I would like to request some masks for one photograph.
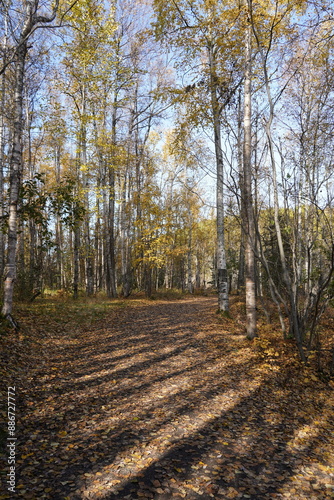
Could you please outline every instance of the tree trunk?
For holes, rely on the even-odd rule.
[[[3,316],[12,315],[13,299],[14,285],[16,277],[16,262],[17,240],[18,213],[18,206],[22,167],[22,145],[23,123],[23,90],[25,66],[25,62],[27,51],[27,41],[23,41],[17,50],[15,68],[15,81],[13,133],[11,157],[10,162],[9,197],[8,241],[7,258],[5,273],[4,292],[4,298],[2,312]]]
[[[107,289],[107,293],[109,297],[117,297],[116,276],[115,242],[115,171],[114,162],[111,162],[107,167],[108,171],[106,176],[108,180],[109,195],[108,198],[108,223],[105,225],[108,233],[106,236],[106,245],[107,283],[106,282]],[[113,146],[116,146],[116,131],[118,99],[117,92],[115,92],[113,105],[112,122],[112,136],[111,141]]]
[[[53,6],[53,10],[50,17],[41,16],[37,14],[38,2],[26,2],[25,21],[15,49],[15,73],[14,96],[13,127],[13,133],[10,163],[9,196],[8,242],[6,267],[5,271],[4,294],[2,313],[5,316],[11,316],[13,304],[13,295],[16,276],[17,227],[18,225],[18,207],[22,168],[22,146],[23,124],[23,98],[25,67],[28,45],[28,40],[35,25],[53,22],[58,9],[59,0],[56,0]]]
[[[77,222],[74,228],[73,249],[73,298],[76,299],[78,298],[79,282],[79,258],[80,236],[80,230],[79,226]]]
[[[124,297],[128,297],[131,292],[131,272],[130,265],[129,244],[129,240],[130,236],[127,229],[126,210],[127,183],[127,169],[124,174],[124,180],[121,188],[120,189],[122,193],[122,200],[120,210],[120,243],[122,278],[122,293]]]
[[[82,172],[82,179],[86,211],[84,225],[85,260],[85,270],[86,292],[87,296],[92,296],[94,292],[94,276],[91,242],[89,195],[89,178],[87,170],[87,132],[86,128],[87,110],[86,85],[83,83],[82,90],[82,98],[80,114],[79,149],[79,161]]]
[[[277,240],[279,250],[280,260],[282,268],[283,280],[286,286],[288,292],[290,307],[289,316],[290,328],[295,338],[298,350],[302,361],[305,361],[305,354],[303,349],[300,325],[300,319],[298,313],[296,298],[296,282],[292,282],[288,269],[279,218],[279,207],[278,190],[276,164],[274,149],[274,144],[271,131],[271,127],[274,117],[274,104],[272,99],[269,78],[267,68],[267,60],[265,56],[253,22],[250,26],[252,26],[262,60],[265,85],[269,107],[269,116],[265,123],[265,129],[267,137],[271,163],[274,195],[274,221]]]
[[[195,279],[196,289],[200,289],[201,287],[201,261],[200,252],[198,248],[196,255],[196,272]]]
[[[255,250],[255,226],[252,196],[252,169],[251,158],[252,154],[251,135],[251,60],[252,56],[251,41],[251,33],[250,12],[248,12],[248,23],[246,33],[245,60],[244,102],[244,160],[243,171],[244,175],[243,182],[243,192],[245,216],[246,218],[244,225],[246,230],[245,241],[246,306],[246,325],[247,337],[251,339],[256,336],[256,301]],[[248,4],[249,11],[251,8],[251,0]]]
[[[208,44],[208,51],[210,70],[210,80],[211,102],[214,126],[214,138],[216,162],[217,174],[217,249],[217,277],[218,299],[218,307],[219,311],[228,312],[229,308],[228,289],[228,281],[226,260],[224,234],[224,178],[223,159],[221,143],[221,137],[220,108],[217,95],[217,81],[214,48],[212,44]]]
[[[243,158],[243,151],[242,128],[242,110],[241,91],[240,87],[238,98],[238,124],[237,147],[238,168],[239,174],[239,184],[241,192],[240,201],[240,216],[241,220],[240,229],[240,237],[239,260],[238,272],[237,289],[239,294],[241,289],[245,286],[245,223],[246,219],[245,210],[245,201],[243,189],[244,185]]]
[[[4,71],[1,76],[1,99],[0,122],[0,278],[2,279],[4,270],[5,262],[5,242],[4,233],[2,229],[3,220],[4,214],[4,189],[5,145],[5,105],[6,83],[6,76]],[[6,17],[6,21],[4,42],[2,47],[3,53],[3,60],[4,66],[6,62],[7,42],[7,15]]]
[[[57,280],[57,288],[61,289],[65,288],[64,267],[63,262],[63,234],[61,220],[59,214],[57,214],[55,224],[56,246],[56,258]],[[55,157],[56,179],[57,185],[59,185],[61,180],[60,172],[61,168],[60,159],[60,148],[57,144],[55,151]]]
[[[115,219],[115,174],[113,165],[109,165],[109,198],[108,217],[108,221],[107,250],[107,292],[109,297],[117,297],[116,282],[116,272],[115,249],[115,233],[114,229]]]
[[[189,293],[192,294],[193,292],[193,285],[192,264],[193,257],[192,242],[192,229],[190,226],[189,233],[189,237],[188,241],[189,249],[187,253],[187,288]]]

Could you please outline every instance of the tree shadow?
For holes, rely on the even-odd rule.
[[[247,343],[212,330],[209,344],[202,335],[213,315],[211,301],[199,299],[195,302],[169,303],[150,308],[123,312],[127,320],[114,327],[94,331],[79,344],[63,338],[63,344],[56,348],[51,366],[37,370],[36,377],[44,376],[43,380],[21,405],[22,414],[19,424],[21,431],[20,448],[23,457],[19,464],[22,488],[16,490],[20,498],[85,499],[188,498],[240,498],[263,499],[278,498],[291,488],[291,482],[303,467],[310,468],[310,474],[303,472],[307,494],[315,494],[315,498],[326,498],[326,472],[322,478],[318,464],[326,465],[326,452],[332,428],[330,405],[311,388],[304,395],[297,391],[294,381],[279,377],[275,371],[262,373],[260,364]],[[143,339],[147,347],[140,347]],[[316,412],[318,424],[313,422]]]

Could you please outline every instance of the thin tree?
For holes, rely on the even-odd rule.
[[[252,197],[252,163],[251,106],[252,84],[251,86],[252,70],[252,27],[251,22],[252,0],[247,0],[247,20],[245,44],[245,66],[244,89],[244,137],[243,160],[243,184],[242,188],[243,196],[243,214],[246,220],[244,221],[245,233],[245,274],[246,296],[246,323],[247,337],[251,339],[256,336],[256,284],[255,261],[255,224]]]

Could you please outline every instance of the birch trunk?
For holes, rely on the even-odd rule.
[[[4,178],[5,144],[5,106],[6,98],[5,100],[6,90],[6,76],[4,71],[1,76],[1,95],[0,138],[0,223],[2,223],[4,215]],[[5,257],[4,253],[5,249],[5,238],[3,232],[0,227],[0,277],[4,276],[3,275],[5,263]],[[7,43],[7,14],[5,17],[5,33],[4,40],[2,48],[3,52],[3,65],[7,64],[6,63]]]
[[[63,259],[63,234],[61,220],[59,214],[57,214],[55,224],[56,246],[56,257],[57,279],[57,288],[61,289],[65,288],[64,270]],[[61,169],[60,158],[60,147],[57,145],[55,149],[55,158],[56,178],[57,184],[59,184],[61,180],[60,173]]]
[[[38,229],[34,219],[30,218],[28,222],[29,232],[29,273],[27,277],[27,282],[25,283],[26,291],[31,294],[35,293],[38,287],[37,283],[38,281],[38,277],[41,271],[37,263],[37,245]],[[32,114],[30,112],[26,94],[25,103],[25,113],[26,145],[26,153],[25,170],[27,171],[29,179],[32,180],[35,174],[35,170],[32,158],[32,140],[31,136]],[[19,258],[17,259],[18,271],[19,276],[24,275],[23,271],[24,267],[24,257],[20,257],[20,253],[24,255],[24,237],[21,243],[23,247],[19,252]],[[21,226],[19,232],[21,233],[24,229],[22,222],[19,222]],[[19,248],[20,246],[20,237],[19,239]]]
[[[245,285],[245,230],[244,221],[246,220],[245,211],[245,202],[243,190],[244,183],[243,162],[243,150],[242,129],[243,125],[242,120],[242,109],[241,90],[240,88],[238,98],[238,129],[237,144],[239,180],[239,185],[241,190],[240,203],[240,215],[241,219],[240,230],[240,241],[239,260],[239,264],[237,286],[238,294]]]
[[[192,238],[192,228],[190,227],[189,233],[189,237],[188,241],[189,249],[187,255],[187,288],[189,293],[192,294],[193,292],[193,284],[192,263],[193,259]]]
[[[109,171],[107,176],[108,178],[109,189],[108,206],[108,220],[107,229],[108,233],[106,237],[107,245],[106,244],[107,258],[107,293],[109,297],[117,297],[116,278],[115,244],[115,232],[114,228],[115,222],[115,174],[114,165],[112,164],[108,166]],[[116,133],[117,111],[117,93],[115,93],[113,106],[112,123],[112,145],[116,145]]]
[[[73,289],[73,298],[76,299],[78,298],[79,282],[79,258],[80,236],[80,229],[78,223],[76,221],[73,233]]]
[[[108,208],[106,188],[107,180],[107,171],[106,160],[100,141],[97,119],[94,104],[93,106],[93,124],[97,155],[99,171],[98,180],[98,189],[102,194],[102,202],[98,196],[96,202],[96,210],[97,214],[96,221],[96,241],[95,245],[96,259],[95,271],[96,287],[99,291],[106,287],[106,236],[107,238],[106,226],[108,218]],[[102,135],[105,131],[106,127],[106,117],[104,112],[103,116],[102,129]],[[106,103],[106,99],[104,95],[103,103]]]
[[[124,179],[121,183],[122,200],[120,210],[120,239],[121,249],[120,247],[121,255],[122,279],[122,293],[124,297],[128,297],[131,292],[131,269],[130,265],[129,244],[130,235],[127,229],[126,207],[127,187],[127,168],[124,173]]]
[[[201,285],[201,261],[199,249],[196,254],[196,274],[195,279],[196,289],[200,289]]]
[[[224,224],[224,174],[221,141],[220,107],[217,95],[217,87],[218,83],[216,73],[216,68],[214,48],[212,42],[208,46],[208,51],[210,70],[210,80],[211,102],[214,126],[214,138],[216,162],[217,174],[217,189],[216,193],[217,215],[217,277],[218,299],[218,311],[229,312],[228,283],[226,259],[225,247]]]
[[[251,339],[256,336],[256,284],[255,261],[255,226],[252,197],[252,169],[251,158],[252,154],[251,133],[251,60],[252,56],[251,37],[251,25],[249,16],[246,34],[245,59],[244,103],[244,159],[243,172],[244,176],[243,181],[244,182],[243,189],[244,207],[246,220],[244,226],[246,230],[245,241],[245,250],[246,306],[246,325],[247,337]],[[249,11],[251,8],[251,0],[248,4]]]
[[[22,147],[23,125],[23,93],[24,87],[25,65],[28,47],[28,40],[35,26],[39,24],[49,23],[54,20],[58,9],[59,0],[55,2],[52,13],[50,17],[37,15],[38,5],[37,0],[34,2],[26,2],[25,6],[24,21],[15,49],[15,54],[14,65],[15,71],[13,125],[13,132],[10,162],[9,197],[8,240],[6,267],[5,271],[4,294],[2,312],[3,316],[11,316],[13,304],[13,299],[14,285],[16,277],[16,262],[18,223],[18,207],[20,186],[22,169]]]
[[[81,139],[81,162],[84,167],[83,181],[86,211],[84,227],[85,237],[85,264],[86,286],[86,292],[87,296],[92,296],[94,292],[94,278],[93,261],[91,244],[90,227],[90,217],[89,194],[89,183],[88,176],[86,171],[87,165],[87,155],[86,132],[85,126],[86,125],[82,124]]]
[[[16,277],[17,225],[18,227],[18,206],[22,167],[22,145],[23,123],[23,95],[24,81],[25,63],[27,51],[27,42],[23,40],[17,51],[15,69],[15,81],[13,133],[11,157],[10,162],[9,199],[8,239],[7,258],[5,271],[4,292],[4,296],[2,314],[6,317],[12,314],[14,285]]]

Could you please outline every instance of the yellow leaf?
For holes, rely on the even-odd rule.
[[[327,472],[325,473],[331,472],[331,468],[322,464],[319,464],[319,467],[322,471]]]
[[[240,495],[239,494],[238,491],[231,487],[230,487],[226,496],[228,497],[226,498],[235,498]]]

